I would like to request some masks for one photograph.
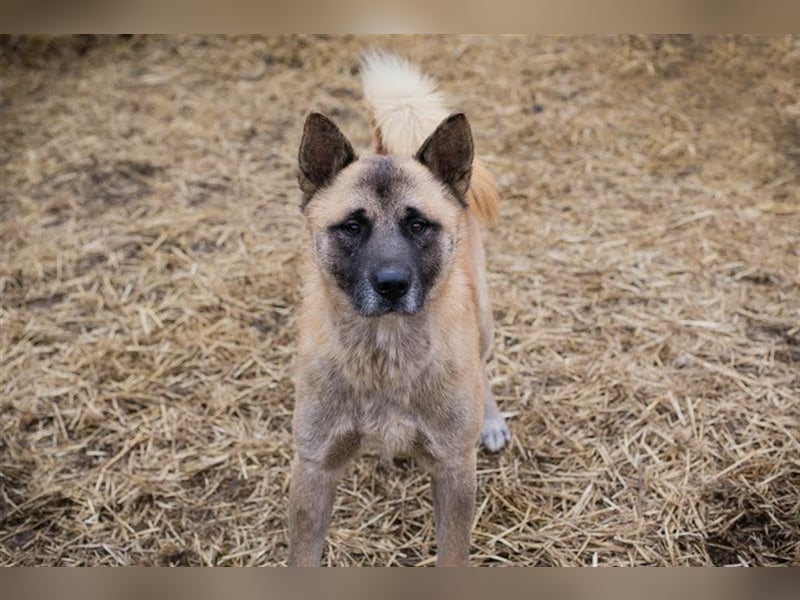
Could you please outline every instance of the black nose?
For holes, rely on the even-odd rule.
[[[406,269],[395,267],[384,267],[377,270],[373,278],[373,287],[380,295],[390,300],[394,301],[405,295],[409,288],[410,274]]]

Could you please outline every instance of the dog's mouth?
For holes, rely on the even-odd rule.
[[[423,305],[415,306],[396,305],[382,306],[362,306],[354,305],[355,310],[360,316],[369,317],[378,317],[386,315],[411,316],[418,314],[422,309]]]
[[[421,312],[424,307],[425,295],[416,285],[412,285],[406,294],[396,299],[388,299],[375,292],[371,287],[361,286],[350,296],[351,303],[354,309],[360,316],[369,317],[378,317],[386,315],[412,316]]]
[[[399,315],[410,316],[418,314],[421,310],[421,307],[419,308],[410,309],[405,307],[389,307],[367,312],[363,312],[361,316],[373,317],[377,317],[385,315]]]

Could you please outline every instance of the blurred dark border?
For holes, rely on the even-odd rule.
[[[589,0],[498,0],[491,2],[476,0],[359,0],[284,2],[273,0],[229,0],[223,3],[201,0],[0,0],[0,22],[5,33],[175,33],[179,32],[210,33],[453,33],[457,32],[510,33],[734,33],[783,34],[800,32],[800,4],[795,0],[608,0],[602,3]]]
[[[799,577],[797,569],[743,569],[644,568],[628,569],[432,569],[410,570],[368,569],[320,569],[301,572],[297,569],[185,569],[175,570],[130,568],[120,569],[26,569],[0,570],[0,586],[6,599],[104,600],[111,599],[167,598],[201,600],[248,598],[287,600],[326,598],[333,600],[353,600],[431,598],[485,599],[502,595],[504,599],[624,600],[644,598],[655,600],[748,600],[752,599],[785,600],[795,598]]]

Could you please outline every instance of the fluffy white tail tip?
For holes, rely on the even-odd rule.
[[[421,72],[416,66],[393,54],[372,50],[362,54],[362,83],[365,97],[380,135],[384,150],[391,154],[413,155],[441,121],[450,114],[442,95],[437,90],[435,81]]]

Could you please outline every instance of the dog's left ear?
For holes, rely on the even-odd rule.
[[[444,183],[451,188],[460,202],[466,206],[466,195],[470,181],[473,157],[473,143],[470,126],[465,115],[461,113],[456,113],[448,117],[438,125],[436,129],[422,145],[415,156],[417,160],[426,166]]]
[[[311,114],[306,118],[298,156],[298,180],[303,196],[302,209],[318,189],[330,183],[339,172],[355,160],[356,156],[350,143],[336,125],[325,115],[316,112]]]

